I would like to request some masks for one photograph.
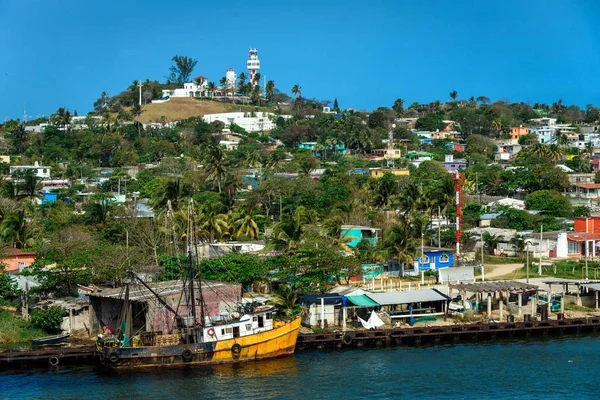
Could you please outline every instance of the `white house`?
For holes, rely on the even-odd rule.
[[[19,172],[23,172],[33,170],[35,175],[40,178],[50,178],[50,167],[44,166],[40,166],[37,161],[32,165],[14,166],[10,166],[10,173],[11,175],[15,174]]]
[[[276,127],[276,124],[271,120],[277,117],[276,114],[264,112],[257,112],[253,114],[256,116],[250,116],[250,113],[238,112],[232,112],[228,113],[208,114],[204,115],[203,120],[208,123],[219,121],[223,122],[228,129],[232,123],[239,126],[248,132],[270,131]],[[288,115],[280,115],[284,118],[292,118]]]
[[[203,97],[208,95],[207,90],[207,79],[202,76],[194,78],[194,82],[184,83],[184,87],[170,90],[162,90],[163,97]],[[195,83],[198,82],[199,84]]]

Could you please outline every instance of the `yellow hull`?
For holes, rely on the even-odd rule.
[[[204,365],[251,361],[294,354],[301,320],[299,316],[291,321],[274,321],[273,329],[263,332],[241,337],[214,342],[184,345],[151,346],[115,348],[105,348],[100,351],[99,357],[102,364],[114,369],[165,366]]]

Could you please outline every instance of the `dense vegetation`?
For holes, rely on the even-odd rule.
[[[197,116],[168,127],[145,128],[134,120],[144,111],[137,104],[139,81],[116,97],[103,93],[82,126],[74,126],[69,109],[59,108],[42,133],[30,133],[18,119],[0,125],[0,151],[20,164],[50,165],[53,176],[71,181],[71,188],[59,190],[59,202],[35,206],[34,200],[39,197],[40,180],[28,173],[0,185],[0,239],[6,247],[33,248],[40,255],[28,272],[40,280],[39,292],[56,296],[76,294],[78,284],[119,284],[128,268],[157,271],[162,279],[171,279],[182,274],[183,249],[189,233],[190,215],[200,242],[266,239],[268,251],[276,251],[277,256],[230,256],[201,262],[207,278],[237,281],[244,284],[274,278],[305,291],[324,291],[329,280],[343,281],[363,263],[396,259],[410,263],[419,254],[421,243],[437,244],[437,233],[429,229],[429,221],[439,213],[453,219],[454,181],[440,162],[447,153],[468,159],[464,189],[471,194],[501,195],[528,194],[527,206],[542,211],[537,216],[509,209],[494,224],[521,230],[561,223],[554,218],[585,214],[590,210],[572,208],[559,192],[569,187],[567,175],[556,167],[570,150],[560,145],[527,144],[509,170],[494,164],[495,139],[508,137],[509,128],[544,114],[567,123],[595,122],[600,112],[594,107],[565,106],[560,100],[551,105],[491,101],[484,96],[461,101],[453,90],[450,102],[414,103],[405,108],[403,99],[396,100],[391,108],[381,107],[371,113],[341,109],[336,99],[333,104],[334,114],[321,112],[330,102],[304,98],[299,84],[292,88],[293,99],[277,91],[274,82],[268,81],[264,93],[241,74],[237,89],[248,103],[291,114],[291,118],[275,117],[276,128],[272,132],[249,133],[233,125],[230,130],[244,136],[236,150],[226,151],[218,144],[224,129],[222,122],[207,123]],[[395,166],[410,168],[410,176],[385,175],[377,180],[352,171],[384,164],[367,158],[375,148],[383,148],[390,129],[402,151],[423,150],[434,153],[435,161],[425,161],[417,168],[400,159]],[[176,58],[167,83],[141,82],[144,101],[160,96],[163,88],[173,88],[188,80],[196,60]],[[449,140],[436,140],[424,145],[407,125],[406,118],[416,118],[415,128],[432,131],[446,129],[446,120],[452,120],[467,148],[465,153],[455,153]],[[364,225],[383,229],[383,238],[375,247],[364,241],[352,250],[346,245],[351,238],[341,236],[341,224]],[[478,203],[465,206],[465,227],[473,226],[484,211]],[[134,210],[138,200],[146,198],[154,210],[154,218],[136,218]],[[568,161],[579,171],[589,171],[591,151],[587,151]],[[101,171],[110,171],[108,180],[94,188],[84,185],[85,178],[101,176]],[[454,229],[446,228],[440,233],[441,245],[453,245]],[[123,167],[150,163],[131,180]],[[313,151],[297,149],[299,142],[317,142]],[[127,194],[126,204],[115,203],[113,193]],[[275,107],[282,99],[291,101],[286,109]],[[311,173],[321,167],[326,171],[315,180]],[[257,180],[258,186],[248,191],[249,177]],[[341,155],[336,146],[343,145],[349,154]],[[494,238],[486,238],[489,249]],[[466,235],[465,244],[474,242]]]

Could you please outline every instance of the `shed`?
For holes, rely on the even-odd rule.
[[[421,289],[421,290],[397,292],[377,293],[369,293],[365,295],[378,304],[389,314],[392,319],[434,315],[444,315],[447,309],[447,305],[450,301],[450,297],[435,289]]]
[[[302,296],[301,303],[308,308],[308,312],[303,315],[302,320],[302,324],[309,327],[320,326],[323,319],[323,326],[336,325],[340,323],[340,310],[342,303],[342,296],[337,293],[326,293],[324,294],[306,294]]]

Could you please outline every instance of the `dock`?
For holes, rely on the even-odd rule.
[[[451,343],[482,341],[490,341],[501,339],[539,337],[585,334],[600,332],[600,317],[581,318],[519,322],[499,322],[464,324],[441,326],[365,330],[352,330],[322,333],[300,334],[298,338],[296,349],[300,351],[315,349],[349,348],[367,346],[388,346]]]
[[[11,350],[0,353],[0,368],[26,366],[54,366],[63,365],[90,364],[93,362],[94,352],[94,346],[81,346],[77,347],[46,347],[38,349],[26,350]]]

